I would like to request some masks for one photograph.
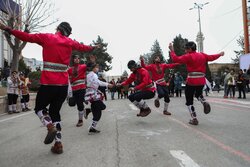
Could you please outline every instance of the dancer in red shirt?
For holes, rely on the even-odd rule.
[[[126,80],[120,84],[118,84],[118,86],[122,86],[131,84],[133,82],[137,83],[135,84],[137,85],[133,88],[129,88],[133,91],[136,91],[128,97],[131,102],[137,107],[140,109],[140,113],[136,115],[138,116],[145,117],[149,114],[150,114],[151,110],[144,100],[145,99],[150,99],[154,97],[155,95],[155,88],[151,79],[150,78],[149,72],[145,69],[139,66],[134,60],[130,60],[128,63],[128,67],[132,72],[132,73],[127,80]]]
[[[169,46],[170,52],[171,59],[172,57],[173,62],[184,64],[186,64],[188,74],[186,82],[185,96],[186,98],[186,104],[190,113],[192,119],[188,122],[193,125],[198,125],[198,119],[196,118],[196,114],[195,109],[193,105],[193,98],[194,96],[203,104],[204,108],[204,113],[207,114],[209,113],[211,109],[209,104],[204,98],[202,94],[202,91],[205,84],[206,83],[205,78],[206,68],[206,64],[208,61],[212,61],[218,59],[219,57],[224,55],[224,52],[220,52],[219,54],[212,55],[208,55],[204,53],[202,53],[196,52],[196,44],[193,42],[188,42],[185,46],[185,52],[187,53],[181,56],[176,56],[173,46],[170,42]]]
[[[69,79],[67,70],[69,63],[72,50],[85,51],[91,51],[95,48],[91,46],[87,46],[69,38],[72,30],[70,24],[66,22],[61,22],[58,26],[55,34],[45,33],[41,33],[31,34],[17,30],[12,30],[11,28],[7,27],[0,23],[0,29],[4,30],[18,38],[23,41],[35,43],[43,47],[43,69],[41,75],[40,81],[41,85],[37,94],[36,98],[35,111],[38,116],[42,122],[47,128],[48,132],[44,141],[45,144],[51,144],[55,139],[55,145],[51,148],[51,152],[59,154],[63,152],[63,147],[61,141],[61,128],[60,121],[61,123],[60,111],[61,107],[67,96],[68,84]],[[45,108],[49,105],[49,109]]]
[[[160,106],[160,104],[159,100],[164,97],[164,107],[163,114],[166,115],[170,115],[172,114],[168,111],[169,101],[170,103],[169,93],[166,82],[164,78],[165,72],[165,70],[169,68],[173,68],[178,65],[180,65],[176,63],[174,64],[169,64],[161,63],[161,58],[160,60],[161,55],[157,54],[155,55],[154,56],[154,63],[149,65],[145,65],[144,60],[142,55],[140,58],[141,62],[141,66],[151,72],[153,81],[157,84],[156,85],[158,96],[155,100],[154,103],[157,108],[161,107]]]
[[[68,69],[71,85],[73,93],[73,97],[78,110],[78,117],[79,117],[78,121],[76,125],[77,127],[81,127],[83,124],[84,106],[84,98],[86,91],[86,72],[87,66],[84,64],[78,64],[80,63],[80,59],[79,55],[74,55],[73,62],[73,66]]]

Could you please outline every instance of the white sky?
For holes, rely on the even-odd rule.
[[[222,63],[231,62],[231,57],[235,58],[234,50],[240,50],[236,41],[243,32],[241,0],[151,0],[76,0],[72,1],[64,0],[53,0],[55,3],[55,8],[58,10],[53,17],[59,18],[59,22],[40,31],[54,33],[57,25],[62,21],[66,21],[70,23],[73,29],[70,37],[86,44],[90,44],[94,40],[100,35],[108,45],[108,53],[113,57],[112,64],[112,70],[106,75],[120,75],[126,68],[127,62],[132,59],[138,61],[141,54],[150,52],[151,47],[157,38],[163,51],[166,59],[168,59],[168,45],[177,35],[181,34],[183,38],[195,41],[198,30],[198,10],[188,10],[194,6],[194,2],[201,3],[209,2],[201,12],[202,31],[205,37],[204,44],[204,52],[210,54],[217,53],[222,50],[226,52],[225,56],[216,61]],[[23,52],[24,57],[42,59],[42,55],[41,47],[35,44],[28,44]]]

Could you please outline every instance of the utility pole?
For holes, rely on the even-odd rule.
[[[204,39],[205,39],[203,34],[201,30],[201,23],[200,10],[201,10],[204,8],[202,7],[206,5],[210,2],[205,2],[207,3],[201,4],[194,3],[194,7],[189,9],[189,10],[198,9],[198,17],[199,27],[199,31],[197,35],[196,42],[197,40],[198,50],[199,52],[203,52],[203,43]]]
[[[247,4],[246,0],[242,0],[242,5],[243,19],[244,35],[244,48],[245,54],[249,53],[249,29],[248,20],[249,22],[247,15]]]

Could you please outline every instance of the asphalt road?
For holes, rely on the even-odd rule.
[[[44,145],[43,141],[46,134],[46,128],[42,126],[36,115],[32,112],[23,113],[12,115],[2,115],[0,118],[0,167],[110,167],[250,167],[250,100],[226,99],[217,96],[217,94],[212,94],[207,99],[211,102],[212,112],[206,116],[203,112],[201,104],[195,100],[195,105],[198,116],[199,126],[188,125],[190,117],[186,107],[184,97],[180,98],[175,97],[171,99],[169,110],[173,116],[166,116],[162,114],[163,101],[161,99],[161,104],[160,108],[154,108],[152,99],[147,101],[152,109],[152,113],[148,117],[142,118],[136,117],[137,110],[127,99],[117,100],[109,100],[106,102],[107,108],[104,112],[98,126],[102,133],[94,135],[88,135],[88,128],[91,122],[92,115],[89,119],[84,121],[84,126],[79,128],[75,127],[77,120],[77,115],[76,108],[71,108],[65,103],[61,111],[62,119],[64,153],[60,155],[56,155],[49,152],[52,145]]]

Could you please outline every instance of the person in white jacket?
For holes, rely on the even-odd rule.
[[[104,98],[103,94],[98,89],[99,86],[104,86],[112,88],[113,86],[113,85],[106,82],[100,81],[98,78],[97,72],[99,71],[99,65],[95,63],[90,63],[86,66],[88,66],[90,72],[87,75],[87,87],[85,97],[85,101],[91,103],[91,109],[93,116],[92,122],[89,128],[89,134],[93,134],[100,133],[100,131],[96,129],[97,124],[100,119],[102,114],[102,109],[103,111],[106,107],[106,106],[103,102],[103,98]]]
[[[18,88],[19,80],[17,75],[17,71],[12,71],[10,76],[7,79],[7,88],[8,104],[8,113],[10,114],[15,113],[19,113],[19,111],[17,111],[17,101],[18,95],[19,91],[18,93]]]

